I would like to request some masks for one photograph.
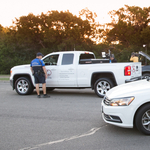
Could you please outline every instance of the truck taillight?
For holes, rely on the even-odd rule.
[[[126,76],[130,76],[131,74],[131,66],[126,66],[124,69],[124,75]]]
[[[89,54],[89,52],[85,52],[85,54]]]

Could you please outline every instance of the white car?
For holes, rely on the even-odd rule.
[[[136,126],[138,130],[145,134],[150,135],[150,81],[147,79],[143,79],[145,80],[140,80],[133,82],[128,83],[117,86],[108,91],[102,101],[101,107],[103,120],[107,123],[118,126],[126,128],[132,128]]]

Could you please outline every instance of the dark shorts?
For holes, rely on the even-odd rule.
[[[45,79],[45,75],[42,75],[34,74],[35,82],[35,84],[42,83],[46,83]]]

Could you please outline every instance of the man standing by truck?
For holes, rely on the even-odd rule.
[[[117,61],[114,56],[114,54],[111,54],[110,57],[110,63],[116,63]]]
[[[47,77],[47,73],[44,62],[42,61],[44,60],[41,60],[44,55],[42,53],[38,52],[36,55],[36,58],[31,61],[30,68],[32,72],[32,73],[34,76],[36,87],[37,97],[39,98],[41,97],[39,87],[39,83],[42,83],[43,95],[44,93],[43,98],[49,98],[50,96],[46,94],[46,81],[45,81]]]
[[[135,62],[139,62],[138,59],[138,57],[136,53],[132,52],[130,60],[131,61]]]

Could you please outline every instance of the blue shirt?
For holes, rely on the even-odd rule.
[[[42,68],[42,67],[46,65],[44,64],[43,60],[36,58],[32,60],[30,66],[31,68],[32,66],[32,69],[36,72]]]

